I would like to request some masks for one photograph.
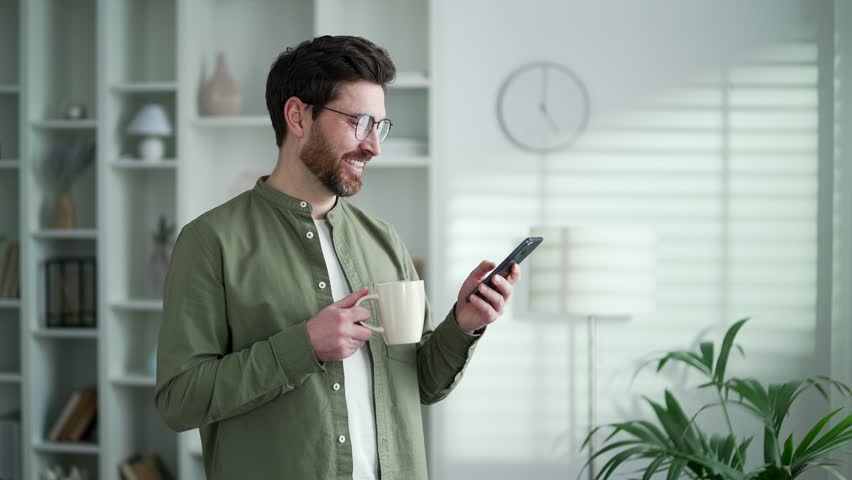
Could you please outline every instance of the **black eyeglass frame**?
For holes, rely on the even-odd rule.
[[[312,105],[318,108],[326,110],[352,118],[356,121],[355,130],[355,136],[357,140],[362,141],[366,140],[367,137],[374,127],[377,128],[377,133],[379,133],[379,143],[383,143],[389,134],[393,126],[393,122],[388,117],[378,122],[373,116],[366,114],[354,115],[324,106]],[[358,126],[364,117],[370,122],[369,127],[364,130],[368,133],[364,138],[358,138]],[[383,138],[382,138],[378,125],[380,124],[385,124],[388,126]]]

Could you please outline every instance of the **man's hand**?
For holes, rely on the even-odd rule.
[[[497,275],[492,278],[495,288],[491,288],[484,284],[478,285],[496,265],[489,261],[483,261],[468,277],[464,282],[459,292],[455,309],[456,321],[465,332],[472,333],[493,322],[503,314],[505,305],[512,293],[513,287],[521,278],[520,268],[516,263],[512,264],[508,278]],[[465,297],[477,287],[480,293],[484,296],[485,300],[476,295],[471,295],[469,304],[465,301]]]
[[[368,289],[364,288],[325,308],[307,322],[306,326],[308,337],[316,357],[320,361],[331,361],[342,360],[349,357],[371,338],[373,332],[359,323],[371,319],[370,311],[366,308],[359,306],[355,306],[356,301],[368,294]]]

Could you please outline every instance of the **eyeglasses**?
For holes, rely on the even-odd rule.
[[[365,114],[354,115],[343,112],[324,106],[317,106],[319,108],[346,116],[356,121],[355,130],[356,139],[363,141],[368,137],[374,126],[376,126],[378,135],[379,142],[382,143],[387,137],[393,125],[390,119],[385,119],[377,122],[373,116]]]

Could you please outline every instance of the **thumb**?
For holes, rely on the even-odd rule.
[[[484,278],[488,273],[496,267],[495,263],[487,260],[483,260],[471,273],[470,276],[475,278],[480,279]]]
[[[347,296],[335,303],[338,308],[349,308],[353,307],[358,300],[363,297],[367,295],[369,291],[368,288],[363,288]]]

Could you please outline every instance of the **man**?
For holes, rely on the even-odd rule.
[[[392,125],[385,112],[384,86],[394,78],[395,67],[385,50],[357,37],[321,37],[284,51],[273,64],[268,77],[266,99],[280,152],[272,175],[260,178],[253,189],[200,216],[183,228],[174,249],[167,281],[158,351],[156,405],[169,426],[177,431],[201,427],[205,468],[208,479],[427,479],[420,405],[440,401],[454,388],[486,326],[500,316],[520,273],[516,265],[507,279],[498,278],[494,289],[482,285],[483,298],[463,299],[495,265],[483,260],[459,289],[459,301],[434,330],[428,312],[420,344],[390,346],[360,323],[371,320],[370,310],[354,305],[372,283],[418,279],[413,263],[395,230],[343,200],[361,190],[363,169],[381,153],[381,144]]]

